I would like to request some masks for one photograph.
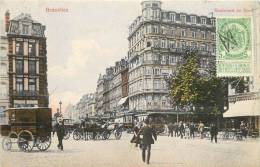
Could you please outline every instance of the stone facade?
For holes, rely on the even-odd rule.
[[[10,15],[9,12],[6,12],[5,16],[5,20],[0,20],[0,42],[0,82],[0,111],[5,109],[9,107],[9,103],[8,88],[9,83],[8,76],[8,59],[7,55],[8,47],[8,40],[6,36],[6,27],[8,26],[9,18]]]
[[[38,22],[32,19],[32,17],[28,14],[21,14],[10,21],[9,26],[7,34],[8,42],[9,81],[9,85],[10,107],[31,107],[35,106],[42,107],[48,107],[49,101],[48,89],[47,76],[47,57],[45,30],[45,26]]]
[[[100,75],[97,86],[97,92],[96,103],[97,113],[100,115],[111,116],[115,116],[116,112],[122,110],[122,106],[125,105],[126,100],[128,95],[128,64],[127,59],[120,59],[122,60],[116,62],[115,65],[106,69],[106,73],[104,75]],[[125,101],[122,101],[122,98],[124,98]]]
[[[166,11],[161,8],[161,1],[145,1],[141,3],[142,7],[142,15],[136,18],[129,28],[129,49],[128,53],[129,59],[129,111],[135,111],[140,113],[168,111],[173,110],[168,96],[168,89],[164,77],[176,73],[182,61],[184,50],[188,48],[198,50],[198,54],[200,59],[200,70],[206,72],[211,66],[214,62],[215,56],[215,17],[198,16],[194,14],[178,13],[171,11]]]

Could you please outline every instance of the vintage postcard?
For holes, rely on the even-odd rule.
[[[260,13],[260,1],[200,0],[80,0],[0,0],[0,167],[142,167],[146,166],[167,167],[260,167]]]

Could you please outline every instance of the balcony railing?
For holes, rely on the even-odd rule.
[[[253,100],[260,99],[260,92],[248,92],[250,93],[245,93],[233,95],[229,96],[228,99],[229,102],[234,102],[238,101]]]
[[[29,90],[25,91],[26,90],[22,91],[13,91],[13,95],[16,96],[39,96],[39,92],[37,91],[27,91]]]

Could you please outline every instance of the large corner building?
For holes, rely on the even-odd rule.
[[[147,116],[147,114],[156,112],[173,113],[174,106],[171,106],[170,100],[167,96],[169,91],[165,80],[165,76],[173,74],[178,70],[180,62],[182,61],[185,49],[190,48],[198,50],[200,61],[200,67],[202,71],[211,68],[215,58],[215,17],[199,16],[195,14],[179,13],[172,11],[166,11],[161,8],[162,3],[159,1],[145,1],[141,3],[142,9],[141,15],[136,18],[130,26],[128,39],[129,41],[128,61],[129,69],[129,111],[137,113],[138,117]]]
[[[6,23],[8,25],[6,30],[7,32],[8,49],[7,54],[8,58],[8,62],[9,94],[9,107],[48,107],[49,102],[48,99],[47,67],[47,58],[46,56],[47,52],[46,47],[45,26],[38,22],[32,19],[32,17],[28,14],[21,14],[14,18],[9,21],[9,14]]]

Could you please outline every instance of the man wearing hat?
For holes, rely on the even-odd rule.
[[[57,147],[61,150],[63,150],[63,145],[62,141],[65,134],[64,122],[62,117],[57,117],[57,122],[55,126],[54,125],[53,137],[55,132],[56,131],[59,143]]]
[[[145,124],[141,129],[139,133],[143,135],[142,142],[142,159],[144,163],[146,159],[146,163],[149,164],[151,152],[151,144],[154,144],[154,139],[157,140],[157,136],[155,131],[151,126],[150,121],[149,123],[149,119],[146,119],[144,122]],[[147,151],[147,159],[146,156],[146,149]]]

